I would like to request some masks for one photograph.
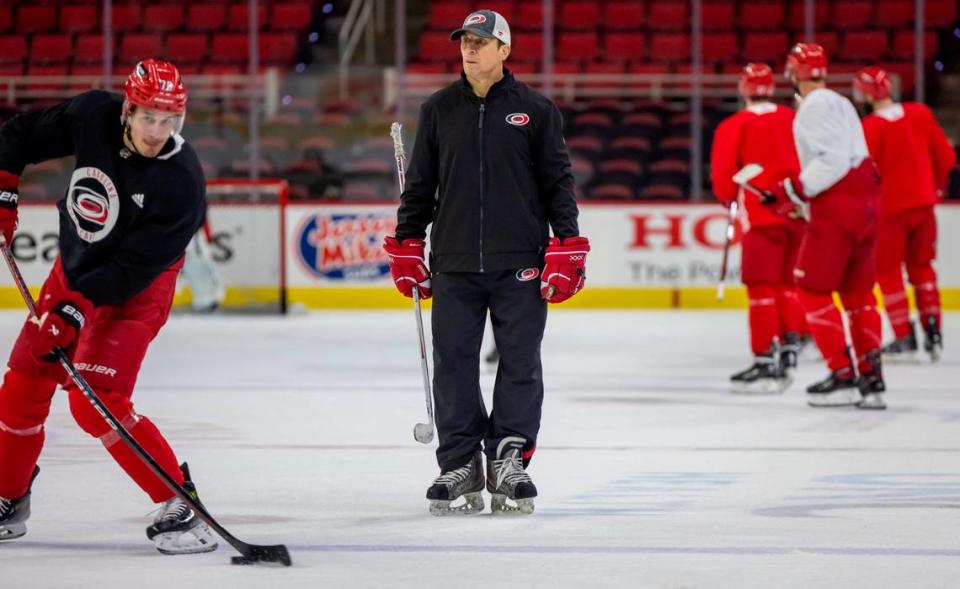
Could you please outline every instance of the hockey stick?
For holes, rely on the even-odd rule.
[[[55,348],[53,352],[67,373],[93,407],[134,453],[172,492],[182,500],[205,522],[242,555],[231,559],[231,564],[252,564],[256,562],[278,562],[289,567],[292,563],[288,550],[285,545],[264,546],[248,544],[236,538],[218,523],[206,510],[203,505],[193,498],[164,471],[147,453],[105,405],[75,367],[63,349]],[[0,249],[16,285],[32,317],[38,318],[35,301],[28,289],[17,264],[4,237],[0,234]]]
[[[725,233],[725,242],[722,257],[719,280],[717,290],[717,301],[723,301],[725,292],[725,286],[728,269],[728,261],[730,248],[735,234],[736,217],[739,209],[739,205],[737,200],[732,200],[729,206],[728,221]]]
[[[434,419],[429,370],[426,354],[426,349],[419,293],[419,288],[413,287],[414,310],[418,333],[425,400],[428,418],[428,423],[416,423],[414,430],[414,436],[417,441],[423,444],[428,444],[432,442],[434,435]],[[401,195],[405,186],[405,154],[401,132],[401,126],[399,122],[394,122],[391,126],[390,134],[393,140],[398,183]]]
[[[764,168],[760,165],[755,163],[750,163],[745,166],[732,177],[733,182],[744,188],[753,192],[763,199],[771,199],[776,198],[769,192],[758,188],[749,182],[764,172]]]
[[[730,247],[735,234],[736,217],[739,211],[739,200],[732,200],[729,206],[728,222],[725,233],[725,243],[723,251],[720,274],[717,290],[717,301],[723,301],[724,297]],[[754,163],[746,165],[732,177],[733,182],[756,193],[764,198],[770,194],[756,188],[749,182],[762,173],[764,169],[761,165]]]
[[[752,163],[745,166],[735,174],[732,178],[735,183],[759,196],[762,204],[767,204],[777,199],[771,192],[759,188],[749,182],[764,171],[762,166],[756,163]],[[796,207],[796,211],[787,215],[791,218],[796,219],[802,218],[809,221],[810,215],[809,206],[807,203],[795,201]]]

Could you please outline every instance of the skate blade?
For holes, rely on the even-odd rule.
[[[935,363],[939,361],[941,357],[942,353],[942,347],[938,346],[935,346],[928,350],[927,350],[930,357],[931,363]]]
[[[783,379],[769,379],[752,383],[734,384],[731,389],[732,394],[749,396],[750,395],[775,395],[782,394],[792,383],[792,378],[788,377]]]
[[[865,395],[862,400],[857,406],[859,409],[870,410],[885,410],[887,406],[881,394],[874,393]]]
[[[512,505],[506,495],[493,494],[491,500],[491,509],[493,514],[508,515],[531,515],[535,510],[534,498],[518,499],[514,500]]]
[[[881,355],[882,362],[890,364],[905,365],[920,364],[921,360],[917,352],[904,352],[895,354],[885,353]]]
[[[7,524],[0,527],[0,541],[12,540],[23,536],[26,534],[27,530],[25,523],[17,523],[15,524]]]
[[[195,554],[215,551],[218,547],[218,542],[207,526],[203,524],[186,531],[175,531],[162,533],[153,538],[154,545],[159,552],[166,555]]]
[[[450,506],[451,501],[437,500],[430,500],[429,511],[431,515],[439,517],[465,515],[472,515],[483,511],[485,505],[480,491],[475,493],[468,493],[463,495],[464,503],[456,506]]]
[[[807,393],[807,403],[809,407],[826,408],[852,406],[858,405],[863,400],[858,390],[854,389],[842,389],[834,392],[824,394],[812,393]]]

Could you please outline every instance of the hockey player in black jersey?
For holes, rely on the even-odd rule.
[[[73,155],[77,161],[67,191],[57,205],[60,218],[59,255],[41,291],[35,320],[26,321],[11,353],[0,393],[0,541],[25,535],[31,482],[39,470],[36,466],[44,441],[44,425],[56,386],[61,383],[68,395],[71,411],[80,428],[101,441],[113,458],[161,509],[146,533],[158,550],[169,555],[216,550],[217,538],[183,501],[176,497],[120,440],[50,354],[54,348],[62,348],[109,409],[171,478],[195,495],[193,486],[170,446],[153,423],[135,410],[130,397],[149,344],[167,320],[186,246],[200,226],[205,210],[205,180],[195,151],[180,137],[188,95],[176,66],[163,61],[147,60],[138,63],[126,81],[123,95],[99,91],[86,92],[50,108],[18,115],[0,127],[0,234],[11,244],[17,224],[18,179],[27,164]]]

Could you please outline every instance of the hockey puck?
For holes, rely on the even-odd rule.
[[[231,565],[251,565],[255,564],[256,560],[248,557],[242,556],[232,556],[231,559]]]

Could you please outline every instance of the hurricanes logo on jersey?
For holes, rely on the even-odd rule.
[[[89,243],[97,242],[107,237],[115,225],[119,214],[119,195],[113,181],[102,171],[94,167],[80,167],[73,172],[67,197],[66,208],[80,238]]]
[[[530,121],[530,116],[526,113],[514,113],[507,115],[506,122],[511,125],[520,127],[527,125]]]

